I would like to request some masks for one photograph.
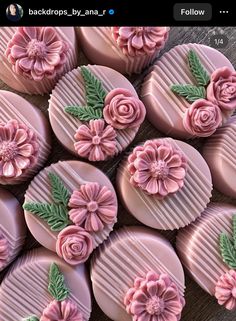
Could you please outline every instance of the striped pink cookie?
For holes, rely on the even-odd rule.
[[[212,184],[210,171],[205,161],[198,151],[187,143],[170,138],[162,138],[147,141],[137,146],[129,155],[128,160],[126,157],[121,163],[117,172],[117,189],[121,200],[130,213],[137,219],[144,224],[153,228],[167,230],[171,230],[186,226],[197,218],[203,212],[210,200],[212,188]],[[166,158],[165,154],[156,154],[155,159],[149,158],[145,158],[144,171],[137,171],[131,179],[130,167],[132,162],[128,161],[137,150],[137,159],[133,161],[137,168],[143,164],[143,156],[142,151],[138,149],[155,143],[157,145],[169,145],[175,150],[181,153],[185,160],[185,176],[180,183],[182,187],[173,193],[169,193],[163,197],[159,195],[151,194],[145,190],[131,182],[136,177],[145,183],[154,179],[153,184],[160,177],[159,183],[165,184],[165,179],[171,172],[171,166],[168,165],[171,160],[171,155]],[[179,173],[174,173],[174,177],[179,177]],[[174,165],[173,170],[177,166]],[[169,178],[173,180],[173,176]],[[138,155],[140,153],[140,160]]]
[[[118,321],[131,321],[141,313],[143,320],[150,320],[153,316],[157,318],[166,312],[166,317],[162,320],[179,320],[184,304],[185,279],[183,269],[179,259],[170,243],[154,230],[142,227],[126,227],[112,233],[108,240],[103,243],[96,251],[92,259],[91,272],[91,277],[94,295],[98,304],[103,311],[111,320]],[[171,304],[173,299],[175,300],[176,312],[172,314]],[[130,309],[129,306],[136,297],[136,302],[133,302],[133,306],[138,305],[139,309]],[[172,293],[170,298],[167,293]],[[158,277],[163,280],[158,281]],[[141,283],[140,288],[137,286]],[[164,278],[167,282],[163,282]],[[169,285],[173,289],[168,288]]]
[[[221,53],[217,50],[204,45],[192,43],[194,44],[185,44],[176,46],[162,56],[153,67],[151,71],[145,79],[142,86],[141,94],[141,98],[145,105],[147,110],[147,116],[149,120],[155,127],[166,135],[185,139],[196,136],[194,134],[189,132],[183,124],[183,119],[186,112],[190,107],[191,104],[185,98],[178,95],[173,92],[170,87],[175,84],[189,84],[196,85],[196,80],[189,68],[187,56],[190,50],[194,50],[198,56],[202,65],[210,76],[216,69],[223,67],[228,67],[231,71],[235,71],[229,60]],[[232,111],[223,111],[222,114],[223,122],[232,114]],[[212,122],[210,118],[208,122]]]
[[[43,248],[39,248],[28,252],[18,259],[14,265],[9,270],[0,287],[0,309],[1,321],[32,320],[58,320],[62,318],[73,320],[85,321],[89,320],[91,311],[91,294],[87,272],[84,265],[75,268],[68,265],[51,252]],[[52,279],[53,285],[49,278],[50,269],[55,263],[59,270],[60,276],[54,274]],[[61,287],[64,282],[64,288]],[[67,298],[63,300],[63,296]],[[57,284],[60,287],[57,289]],[[65,292],[65,287],[68,289]],[[60,299],[60,293],[62,296]]]
[[[187,227],[178,232],[176,244],[181,261],[186,269],[196,282],[208,293],[214,297],[215,293],[218,299],[219,289],[222,286],[222,291],[225,290],[224,300],[218,302],[222,305],[227,305],[227,301],[231,299],[233,304],[227,307],[229,309],[236,309],[235,292],[235,284],[236,272],[232,272],[236,266],[230,268],[227,264],[230,260],[236,262],[234,245],[229,245],[232,243],[233,231],[233,218],[236,214],[236,208],[235,206],[223,203],[210,203],[203,213],[201,217]],[[220,236],[224,233],[229,239],[229,244],[227,241],[229,252],[225,252],[226,261],[222,256],[222,250],[220,244]],[[221,282],[228,277],[228,282]],[[231,277],[229,273],[230,269],[232,274]]]
[[[22,210],[21,206],[16,198],[9,192],[1,188],[0,189],[0,271],[2,270],[14,260],[21,250],[25,240],[26,236],[26,227],[24,218],[24,214]]]

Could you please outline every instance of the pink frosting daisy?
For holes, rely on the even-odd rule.
[[[44,77],[53,78],[62,72],[67,58],[68,45],[65,41],[61,40],[54,28],[50,27],[18,27],[16,32],[10,42],[9,42],[5,53],[9,61],[12,65],[13,71],[28,78],[38,81],[42,80]]]

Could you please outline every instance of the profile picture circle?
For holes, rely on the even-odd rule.
[[[18,21],[22,18],[23,14],[23,9],[20,4],[15,3],[11,3],[6,9],[6,14],[7,18],[11,21]]]

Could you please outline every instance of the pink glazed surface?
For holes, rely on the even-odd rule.
[[[187,270],[197,283],[207,292],[211,295],[214,295],[215,291],[215,286],[220,276],[229,270],[229,268],[223,261],[220,252],[219,237],[222,232],[232,235],[232,217],[236,212],[236,207],[234,206],[223,203],[211,203],[203,213],[201,217],[187,227],[178,232],[176,244],[181,261]]]
[[[48,177],[48,172],[52,172],[58,175],[62,180],[67,188],[71,191],[78,190],[81,184],[85,184],[87,182],[97,182],[101,185],[106,186],[115,193],[115,191],[109,179],[105,174],[95,167],[84,162],[74,161],[60,161],[57,163],[51,165],[40,172],[31,182],[25,194],[25,203],[30,202],[52,202],[51,189]],[[52,251],[56,252],[56,244],[58,232],[53,232],[46,223],[35,215],[25,211],[25,218],[28,227],[35,238],[40,244]],[[113,229],[114,223],[105,226],[105,227],[102,231],[91,234],[94,238],[94,248],[96,247],[105,240]],[[117,199],[116,201],[116,207],[117,205]]]
[[[43,113],[30,103],[26,100],[20,96],[11,92],[0,90],[0,121],[5,123],[10,120],[14,119],[26,125],[33,130],[36,134],[38,139],[39,147],[39,151],[37,163],[33,167],[28,169],[20,176],[16,178],[10,178],[8,179],[0,177],[0,184],[18,184],[23,182],[35,175],[38,171],[45,163],[51,150],[51,136],[49,123]]]
[[[135,278],[144,274],[151,270],[157,273],[161,273],[168,274],[179,289],[181,295],[184,295],[185,285],[184,274],[182,266],[175,252],[170,243],[155,231],[144,227],[126,227],[112,233],[110,238],[96,250],[92,259],[91,268],[91,276],[94,294],[96,301],[105,314],[111,319],[115,321],[131,321],[132,317],[126,313],[123,301],[126,293],[133,283]]]
[[[1,321],[20,321],[24,318],[34,315],[40,317],[43,311],[52,300],[53,300],[48,291],[48,273],[52,263],[56,263],[63,274],[65,278],[65,282],[70,291],[70,299],[76,303],[83,314],[83,321],[89,320],[91,309],[91,296],[88,276],[84,265],[74,268],[68,265],[51,252],[43,248],[38,248],[26,253],[26,254],[18,259],[8,272],[0,287],[0,311]]]
[[[117,173],[116,181],[117,188],[120,198],[124,205],[133,216],[145,225],[158,229],[169,230],[177,229],[187,225],[201,215],[202,212],[205,208],[210,200],[212,188],[211,176],[210,171],[205,161],[198,151],[186,143],[168,138],[163,138],[169,143],[181,150],[185,155],[188,162],[186,175],[183,188],[179,190],[174,194],[170,194],[160,201],[153,195],[148,195],[141,189],[133,186],[130,182],[130,175],[127,168],[128,163],[127,158],[120,164]]]
[[[207,162],[211,171],[214,187],[224,194],[231,197],[236,198],[236,165],[235,161],[236,157],[236,116],[232,116],[224,126],[220,128],[208,139],[203,147],[203,156]]]
[[[40,94],[49,93],[53,88],[60,77],[64,74],[77,66],[78,58],[78,51],[76,38],[74,28],[72,27],[56,27],[54,28],[61,39],[65,41],[69,44],[68,57],[66,62],[64,68],[62,75],[55,77],[57,78],[51,79],[45,78],[40,81],[36,81],[29,79],[17,74],[12,70],[12,65],[8,61],[5,52],[8,42],[11,40],[17,29],[17,27],[0,27],[0,40],[1,38],[0,47],[0,79],[6,83],[10,87],[20,92],[31,94]]]
[[[192,137],[186,130],[183,125],[183,117],[186,110],[190,105],[184,98],[177,95],[171,91],[170,86],[174,84],[195,84],[195,80],[189,69],[187,62],[187,54],[190,49],[195,50],[199,57],[201,62],[210,75],[217,68],[226,66],[233,70],[235,70],[228,59],[221,53],[215,49],[199,44],[185,44],[183,45],[179,45],[173,48],[159,59],[143,82],[141,93],[141,97],[146,107],[148,119],[155,127],[166,135],[179,138],[187,139]],[[232,114],[228,112],[223,115],[224,121]]]
[[[1,188],[0,189],[0,232],[8,242],[9,248],[8,258],[5,264],[2,268],[3,269],[14,260],[22,248],[25,241],[26,235],[26,226],[24,218],[24,214],[20,204],[14,196],[9,192]]]

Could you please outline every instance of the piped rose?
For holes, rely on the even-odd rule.
[[[231,111],[235,109],[236,107],[236,72],[231,70],[227,67],[223,67],[216,70],[212,73],[210,83],[207,88],[207,99],[211,101],[213,103],[219,106],[222,110],[223,111]]]
[[[103,110],[103,114],[105,121],[113,127],[117,129],[123,129],[130,128],[139,127],[144,120],[146,112],[145,107],[141,100],[134,96],[131,92],[127,90],[122,88],[118,88],[113,90],[109,92],[105,99],[104,103],[105,107]]]
[[[75,265],[83,263],[88,259],[93,250],[93,239],[91,235],[81,227],[71,225],[67,227],[61,231],[58,235],[57,239],[56,248],[57,254],[61,257],[68,263],[71,265]]]
[[[220,108],[216,105],[209,101],[204,99],[198,99],[187,109],[183,119],[183,124],[186,130],[194,136],[203,137],[211,136],[222,123],[222,116]]]

